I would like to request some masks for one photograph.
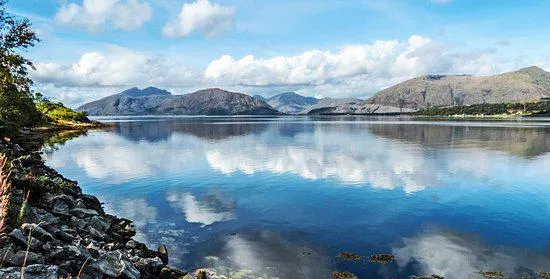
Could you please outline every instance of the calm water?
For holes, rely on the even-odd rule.
[[[349,271],[363,278],[407,278],[411,275],[439,274],[448,278],[477,278],[476,272],[497,270],[518,276],[550,269],[550,123],[542,120],[466,122],[450,121],[426,122],[392,118],[151,118],[103,119],[115,125],[111,131],[93,132],[65,143],[45,156],[47,163],[69,178],[77,180],[85,192],[99,196],[109,212],[135,220],[139,240],[151,245],[168,244],[172,265],[187,269],[209,267],[231,278],[330,278],[331,271]],[[366,259],[373,253],[393,253],[397,260],[387,265],[368,263]],[[336,257],[342,251],[353,252],[364,257],[361,261],[345,261]]]

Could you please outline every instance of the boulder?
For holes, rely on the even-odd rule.
[[[48,232],[36,224],[32,223],[33,224],[25,223],[20,227],[27,236],[30,232],[33,237],[35,237],[40,240],[46,242],[52,241],[53,240],[53,236]]]
[[[43,264],[44,262],[44,258],[40,255],[30,251],[27,253],[26,251],[22,250],[14,254],[12,259],[8,260],[7,258],[6,261],[15,266],[23,266],[24,261],[26,256],[26,261],[25,265],[39,264]]]
[[[67,216],[69,216],[69,210],[75,206],[75,202],[73,198],[67,195],[57,195],[52,197],[48,197],[48,200],[52,208],[52,212],[56,214]]]
[[[118,249],[117,251],[113,251],[107,252],[101,255],[89,265],[96,270],[107,276],[114,277],[124,276],[131,279],[140,279],[140,273],[123,255]]]
[[[9,235],[10,239],[17,245],[22,246],[20,247],[26,248],[28,244],[27,237],[23,235],[23,233],[18,229],[14,229]],[[42,247],[43,243],[37,239],[31,236],[30,239],[30,250],[34,251],[39,249]]]
[[[89,221],[90,226],[99,231],[103,233],[110,227],[110,222],[111,220],[107,218],[99,216],[93,216]]]
[[[136,234],[135,228],[132,222],[132,221],[122,218],[112,222],[110,227],[115,233],[124,237],[129,238],[135,236]]]
[[[157,250],[158,254],[158,256],[162,261],[165,265],[168,265],[169,260],[168,255],[167,247],[163,244],[164,245],[159,246]]]
[[[75,216],[81,218],[91,217],[99,215],[98,212],[92,209],[82,208],[74,208],[70,210],[69,211],[70,214]]]
[[[73,216],[72,215],[69,221],[72,226],[76,228],[81,230],[85,228],[87,225],[87,223],[83,220],[77,217]]]
[[[50,252],[46,257],[48,260],[52,261],[69,260],[74,259],[85,260],[91,258],[91,254],[84,248],[80,246],[69,245],[65,245],[65,246],[57,248]]]

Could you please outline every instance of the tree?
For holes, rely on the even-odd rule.
[[[32,81],[28,76],[28,68],[34,69],[32,62],[25,58],[22,54],[29,48],[34,46],[39,40],[35,33],[31,29],[30,21],[26,19],[22,19],[10,14],[6,10],[6,0],[0,0],[0,122],[12,128],[17,128],[25,126],[32,126],[42,119],[42,115],[38,111],[35,106],[33,100],[33,95],[31,89]]]

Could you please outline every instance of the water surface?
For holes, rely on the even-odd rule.
[[[438,274],[447,278],[477,278],[479,271],[501,271],[515,277],[550,270],[550,127],[548,119],[484,121],[415,121],[410,119],[354,117],[322,118],[294,117],[140,117],[136,118],[102,118],[114,125],[111,130],[91,132],[48,151],[46,162],[68,178],[77,180],[85,192],[96,195],[105,203],[107,211],[136,221],[139,240],[153,246],[164,244],[168,246],[171,264],[186,269],[208,267],[231,278],[330,278],[332,271],[349,271],[362,278],[408,278],[412,275]],[[395,262],[385,265],[368,263],[368,257],[375,253],[390,253],[396,256]],[[344,250],[363,256],[361,261],[348,261],[335,257]]]

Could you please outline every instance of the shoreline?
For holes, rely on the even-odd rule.
[[[3,191],[2,200],[7,197],[8,205],[3,204],[2,211],[6,220],[3,226],[0,249],[2,260],[0,266],[0,278],[71,278],[126,278],[133,279],[142,278],[191,279],[196,278],[207,279],[207,271],[199,270],[193,275],[181,270],[169,267],[169,247],[162,245],[155,250],[133,239],[136,233],[132,220],[106,214],[103,209],[102,204],[97,197],[83,193],[77,182],[68,179],[44,164],[39,152],[25,150],[8,138],[0,139],[0,153],[6,157],[6,165],[1,173],[3,179],[9,175],[8,183],[2,184]],[[37,139],[46,134],[45,129],[33,135]],[[64,131],[57,126],[53,131]]]

